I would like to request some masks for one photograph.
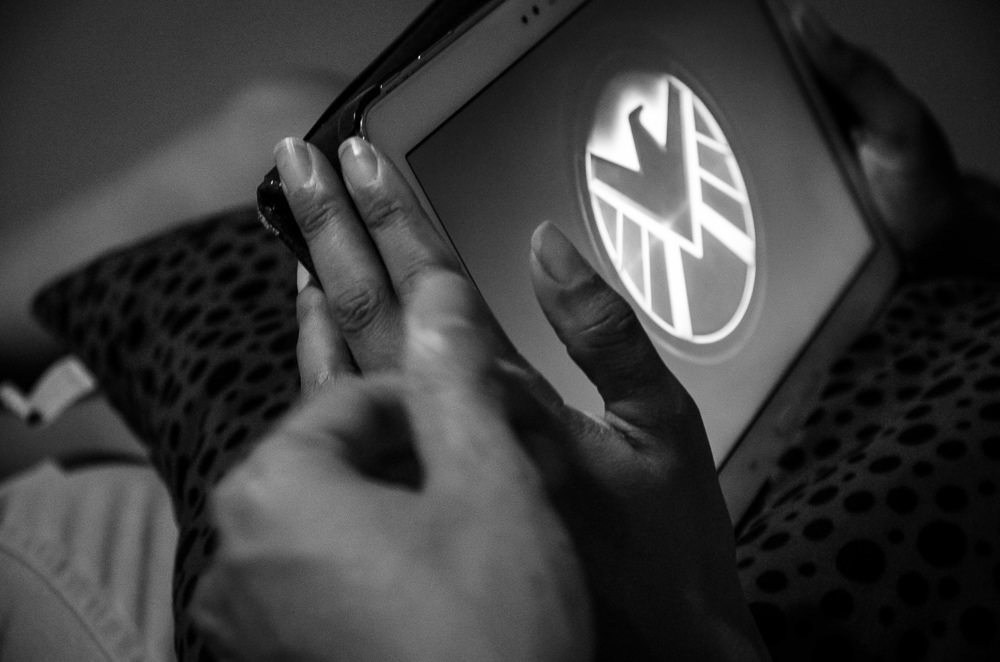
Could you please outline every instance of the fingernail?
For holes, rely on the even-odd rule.
[[[591,268],[583,259],[566,237],[549,221],[545,221],[533,234],[531,244],[532,255],[544,272],[555,281],[561,284],[567,285],[591,274]]]
[[[437,273],[429,275],[419,284],[412,301],[407,319],[407,330],[411,351],[420,357],[440,360],[444,357],[463,357],[476,347],[486,342],[487,332],[481,300],[469,282],[462,276],[450,273]]]
[[[300,294],[304,288],[308,285],[310,275],[307,269],[300,263],[298,263],[297,270],[297,290]]]
[[[366,187],[377,179],[379,169],[377,156],[371,145],[366,141],[356,136],[343,142],[340,147],[338,153],[345,179],[349,185],[360,188]]]
[[[407,361],[416,361],[415,365],[423,366],[418,370],[425,375],[447,375],[449,380],[456,384],[470,381],[461,375],[471,376],[482,374],[492,357],[487,332],[468,319],[457,315],[450,314],[431,320],[409,319],[407,327]]]
[[[305,142],[297,138],[285,138],[274,147],[274,157],[282,182],[287,191],[305,188],[312,184],[315,172],[311,154]]]
[[[455,345],[456,340],[475,331],[475,327],[468,320],[455,316],[441,317],[429,323],[423,320],[415,320],[410,324],[409,331],[412,344],[427,355],[442,355]]]

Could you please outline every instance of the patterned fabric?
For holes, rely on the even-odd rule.
[[[296,360],[295,260],[279,241],[264,231],[257,220],[255,208],[248,207],[188,225],[140,244],[109,254],[47,287],[35,300],[36,315],[90,368],[111,404],[150,451],[152,462],[168,486],[180,532],[173,589],[177,645],[183,659],[201,659],[201,642],[185,612],[200,574],[215,545],[205,508],[207,492],[298,395],[299,384]]]
[[[825,387],[798,440],[780,459],[774,490],[760,514],[738,532],[738,563],[749,602],[775,660],[1000,660],[1000,495],[1000,286],[970,283],[918,283],[900,291],[877,324],[832,366]]]
[[[827,386],[795,445],[781,458],[772,490],[758,514],[739,533],[739,566],[748,600],[776,660],[825,659],[1000,659],[1000,638],[995,634],[1000,600],[1000,522],[995,515],[1000,458],[1000,301],[996,285],[970,283],[917,283],[900,291],[878,323],[831,367]],[[50,286],[37,300],[37,314],[94,372],[113,405],[151,450],[153,461],[170,489],[180,530],[173,594],[179,659],[209,659],[185,612],[199,574],[213,551],[214,541],[205,510],[207,491],[289,405],[297,394],[294,257],[258,226],[255,209],[244,209],[208,219],[103,258]]]

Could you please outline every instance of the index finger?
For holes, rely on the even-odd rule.
[[[390,281],[377,250],[357,216],[339,175],[319,149],[298,139],[284,139],[275,147],[275,158],[289,205],[306,241],[324,293],[332,320],[347,346],[358,369],[366,373],[388,369],[397,366],[397,354],[402,338],[401,313]]]
[[[474,288],[450,242],[443,236],[425,212],[416,195],[397,168],[371,144],[360,138],[351,138],[341,145],[339,152],[346,187],[350,193],[360,216],[380,254],[397,296],[404,308],[409,304],[418,284],[431,273],[444,271],[458,275]],[[485,304],[481,302],[484,333],[492,334],[492,341],[500,343],[499,349],[509,360],[521,365],[525,363]]]
[[[460,263],[450,244],[437,230],[423,209],[417,197],[396,167],[366,140],[356,137],[344,141],[338,152],[346,186],[352,197],[359,214],[378,250],[396,292],[404,305],[411,296],[419,279],[430,271],[443,269],[463,274]]]
[[[408,408],[417,444],[424,460],[427,484],[449,491],[475,482],[474,494],[488,497],[500,490],[542,485],[538,473],[520,446],[497,363],[499,344],[489,329],[489,314],[470,283],[454,274],[438,273],[421,282],[407,317],[407,336],[404,363],[409,379]]]

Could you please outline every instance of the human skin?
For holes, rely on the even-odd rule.
[[[543,223],[533,238],[529,262],[539,302],[569,353],[601,393],[607,410],[601,419],[566,406],[541,376],[519,356],[491,317],[484,328],[513,391],[534,400],[547,423],[521,440],[540,470],[551,499],[572,534],[596,604],[599,647],[638,659],[656,659],[666,653],[702,659],[753,659],[764,655],[737,581],[733,535],[700,416],[689,395],[664,366],[628,304],[601,279],[553,225]],[[371,375],[398,369],[404,327],[400,324],[420,282],[438,271],[461,273],[456,258],[433,227],[396,169],[366,142],[353,138],[340,149],[343,182],[317,148],[297,140],[284,141],[275,152],[286,193],[315,259],[320,282],[306,281],[299,296],[299,359],[304,393],[314,395],[355,374]]]
[[[572,357],[595,384],[607,403],[603,419],[567,408],[508,343],[493,322],[483,325],[501,367],[504,397],[521,402],[526,392],[537,406],[533,421],[514,427],[516,440],[533,460],[548,495],[571,534],[594,602],[598,656],[628,659],[753,659],[766,657],[735,584],[731,531],[717,487],[697,409],[656,357],[628,306],[599,278],[554,227],[545,225],[534,234],[529,261],[539,303]],[[275,153],[290,204],[302,228],[319,271],[319,281],[304,277],[298,303],[300,327],[299,355],[303,392],[317,398],[346,379],[398,370],[406,335],[403,321],[421,282],[439,272],[461,272],[454,258],[395,171],[371,146],[353,139],[340,148],[343,183],[317,149],[293,139],[280,144]],[[1000,225],[987,213],[996,191],[961,176],[939,129],[925,109],[876,59],[838,39],[814,13],[798,8],[793,16],[812,64],[827,94],[838,100],[843,128],[855,149],[872,198],[912,277],[958,272],[993,273],[996,267],[984,251]],[[404,485],[420,474],[409,456],[394,451],[391,474]]]
[[[214,492],[210,503],[221,541],[211,568],[200,581],[191,612],[210,645],[222,656],[244,660],[378,660],[571,662],[590,658],[592,636],[586,587],[569,535],[548,501],[540,474],[516,437],[517,412],[511,410],[485,326],[486,313],[470,283],[448,272],[429,275],[420,284],[407,314],[407,331],[399,370],[393,375],[344,379],[316,394],[285,419]],[[401,448],[409,448],[420,467],[420,482],[407,486],[378,477],[379,462]]]

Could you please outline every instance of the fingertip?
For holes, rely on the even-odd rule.
[[[316,285],[314,279],[310,276],[298,294],[296,300],[296,312],[299,330],[296,346],[296,354],[300,377],[300,386],[302,393],[308,396],[325,388],[326,384],[341,374],[356,372],[353,361],[344,339],[330,315],[325,295]]]
[[[282,185],[287,192],[309,188],[315,184],[316,176],[316,169],[312,151],[306,142],[298,138],[288,137],[279,141],[275,146],[273,151],[276,166],[278,170]]]
[[[571,286],[593,275],[593,270],[571,242],[552,221],[545,221],[536,228],[531,241],[531,255],[533,264],[550,280],[564,287]]]
[[[315,320],[321,320],[329,324],[333,323],[330,316],[325,296],[319,288],[315,286],[315,281],[307,274],[305,281],[298,279],[299,290],[296,299],[296,316],[301,331],[301,327]]]
[[[415,287],[413,303],[413,310],[418,320],[433,323],[433,317],[443,316],[468,317],[474,319],[479,317],[480,301],[475,288],[467,277],[449,270],[441,269],[427,273]]]
[[[443,270],[428,275],[417,285],[407,320],[408,330],[408,344],[414,359],[435,362],[446,361],[455,354],[465,355],[460,360],[469,361],[477,355],[487,331],[481,299],[469,280],[458,274]]]
[[[486,476],[504,483],[526,484],[525,460],[520,458],[507,410],[507,397],[498,362],[500,345],[483,302],[469,280],[455,273],[439,272],[424,279],[415,292],[407,319],[405,374],[409,396],[407,407],[430,482],[439,490],[450,491],[458,486],[465,492],[470,481],[479,482]],[[511,482],[512,474],[520,477]]]
[[[545,220],[534,229],[531,239],[531,251],[534,256],[541,252],[545,239],[545,235],[551,232],[555,225],[549,220]]]
[[[293,136],[287,136],[277,141],[273,149],[273,156],[276,162],[287,153],[294,150],[298,144],[305,141]]]
[[[466,379],[463,375],[475,375],[481,373],[486,363],[486,353],[479,343],[477,329],[467,319],[459,317],[439,318],[432,324],[423,325],[418,323],[410,325],[408,337],[409,363],[421,380],[425,382],[436,375],[442,375],[449,380],[457,379],[462,382],[474,381],[474,378]],[[444,381],[436,378],[435,381]]]
[[[345,181],[352,189],[366,188],[378,182],[380,174],[380,164],[378,155],[373,146],[367,141],[360,137],[354,136],[345,140],[338,149],[338,154]]]

